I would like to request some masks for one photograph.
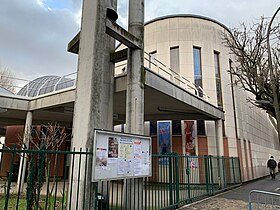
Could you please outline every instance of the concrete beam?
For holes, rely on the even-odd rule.
[[[205,117],[200,119],[206,119],[206,118],[214,120],[219,119],[225,120],[224,113],[224,112],[218,109],[218,108],[211,104],[205,101],[199,97],[192,94],[182,88],[175,85],[167,79],[158,75],[154,72],[146,68],[145,71],[145,85],[150,87],[171,97],[186,104],[190,107],[192,107],[195,112],[195,113],[199,113],[203,116],[204,115]],[[174,110],[177,111],[179,110]]]
[[[7,95],[1,94],[0,97],[0,106],[1,108],[17,110],[27,111],[29,108],[29,103],[31,99],[31,98],[24,97],[15,95]]]
[[[110,61],[113,63],[115,63],[127,60],[128,53],[128,49],[127,48],[119,51],[113,52],[110,54]]]
[[[60,105],[70,103],[74,101],[75,101],[75,97],[76,89],[75,87],[70,87],[72,88],[63,89],[59,91],[48,93],[50,94],[46,94],[33,98],[30,102],[29,110],[36,110],[44,108],[54,107]]]
[[[141,41],[131,34],[126,30],[117,24],[107,19],[106,22],[106,33],[109,35],[122,43],[127,46],[127,47],[136,49],[137,48],[139,49],[143,47],[143,45]],[[68,44],[67,51],[72,53],[77,54],[79,53],[80,35],[80,31]],[[127,57],[127,51],[126,53],[126,59]]]
[[[80,36],[80,32],[78,32],[78,33],[68,44],[67,51],[72,53],[77,54],[79,53],[79,48]]]
[[[106,33],[120,42],[127,46],[128,48],[139,49],[143,48],[143,44],[141,40],[140,40],[123,28],[117,24],[107,19],[106,22]]]

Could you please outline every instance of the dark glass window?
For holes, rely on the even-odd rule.
[[[193,49],[194,70],[194,81],[195,85],[202,88],[202,74],[201,57],[201,48],[195,47]],[[199,96],[201,97],[203,96],[203,92],[199,89],[198,90]]]
[[[182,135],[181,122],[180,120],[173,120],[172,123],[172,135]]]
[[[225,127],[225,123],[226,122],[222,121],[222,129],[223,137],[226,137]]]
[[[157,135],[157,122],[155,121],[150,121],[150,135],[153,136]]]
[[[205,128],[205,121],[203,120],[197,120],[197,135],[201,135],[205,136],[206,135]]]
[[[216,89],[217,93],[216,91],[217,99],[217,106],[222,109],[223,109],[222,92],[221,81],[220,68],[219,53],[215,51],[214,52],[214,61],[215,69],[216,85]]]

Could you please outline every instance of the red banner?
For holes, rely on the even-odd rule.
[[[186,148],[185,149],[186,155],[195,155],[195,146],[194,142],[195,138],[194,121],[184,121],[184,131],[183,131],[185,138],[185,144]]]

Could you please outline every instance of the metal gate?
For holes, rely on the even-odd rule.
[[[251,190],[249,194],[249,210],[269,210],[280,209],[280,194],[276,193],[269,192],[257,190]]]

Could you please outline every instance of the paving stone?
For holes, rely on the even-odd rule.
[[[278,193],[279,195],[274,199],[280,201],[280,180],[280,174],[278,174],[276,180],[271,180],[269,176],[256,180],[243,184],[242,186],[237,188],[217,195],[180,208],[180,210],[249,210],[249,194],[251,190],[258,190],[276,193]],[[267,210],[274,209],[280,209],[280,202],[276,203],[272,207],[271,203],[266,204],[261,204],[261,202],[257,202],[260,204],[252,203],[253,210],[257,209],[261,210],[263,209]],[[269,197],[265,198],[266,195],[260,195],[263,200],[270,199]],[[253,195],[251,200],[254,201]]]

